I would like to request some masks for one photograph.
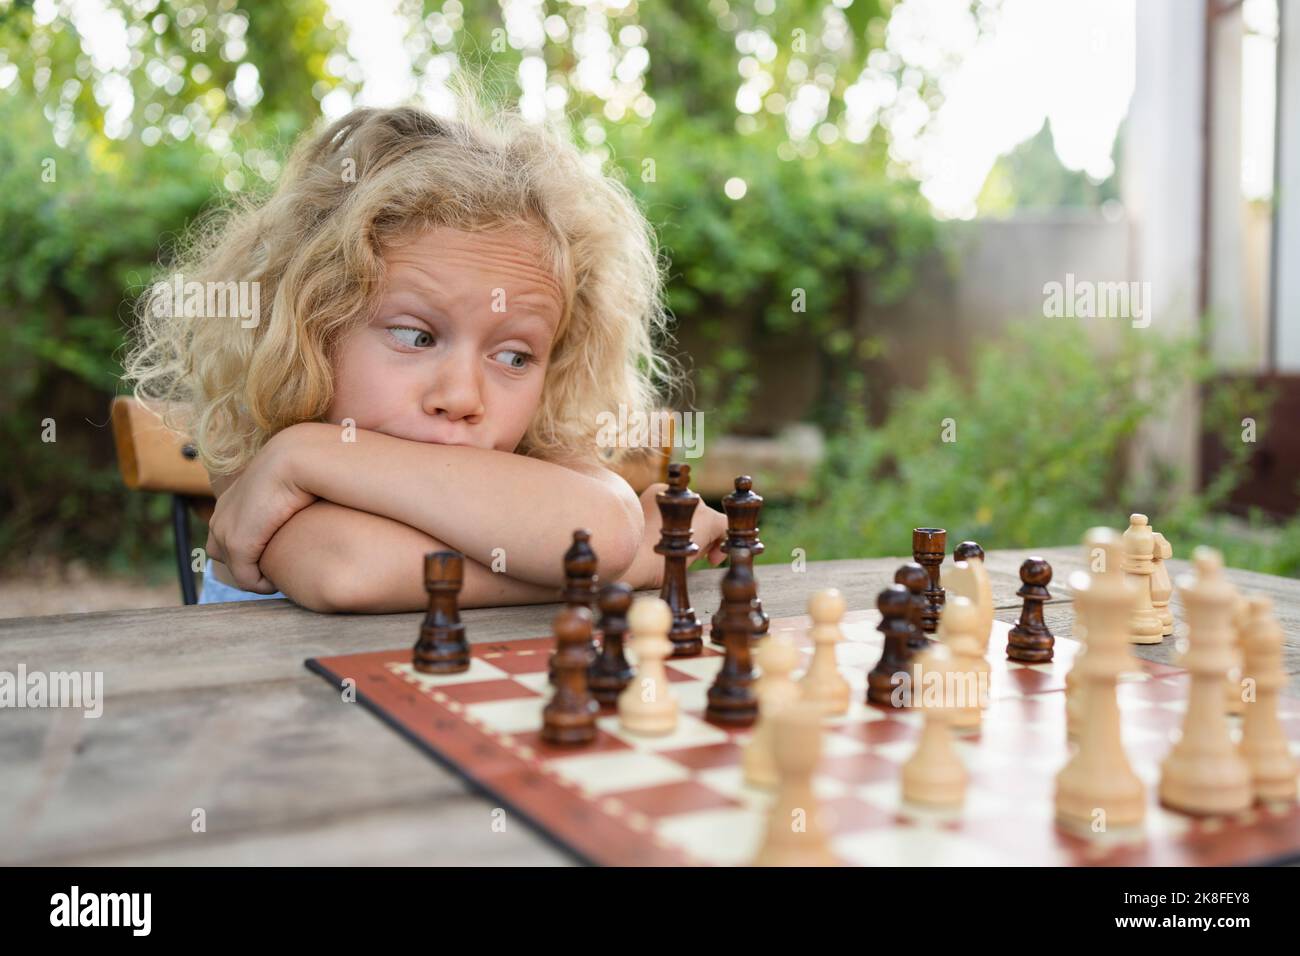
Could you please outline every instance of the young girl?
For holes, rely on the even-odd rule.
[[[203,603],[283,596],[318,611],[412,611],[426,605],[421,558],[429,551],[452,548],[465,554],[464,607],[555,601],[563,581],[561,558],[578,527],[590,529],[601,581],[623,580],[637,588],[660,586],[663,559],[652,552],[661,528],[653,486],[638,498],[596,445],[600,412],[651,411],[660,404],[654,381],[674,382],[675,371],[652,342],[666,328],[654,235],[627,189],[588,164],[565,135],[510,113],[489,115],[464,96],[455,121],[412,108],[358,109],[297,146],[273,195],[261,205],[246,203],[202,231],[178,270],[187,284],[257,283],[260,316],[185,315],[186,308],[160,308],[155,293],[142,301],[139,337],[126,365],[139,399],[163,406],[170,425],[191,434],[218,496],[209,531]],[[702,505],[695,512],[693,538],[713,565],[723,561],[724,516]]]

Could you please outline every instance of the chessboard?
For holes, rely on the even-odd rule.
[[[1065,830],[1054,820],[1054,779],[1071,752],[1066,732],[1065,680],[1079,644],[1058,636],[1051,663],[1025,664],[1001,659],[1010,625],[996,621],[990,642],[989,704],[977,734],[958,738],[956,747],[971,776],[962,808],[943,812],[903,802],[899,771],[916,747],[923,714],[865,704],[866,673],[881,656],[880,613],[871,609],[846,613],[837,650],[841,672],[852,686],[854,702],[846,716],[824,719],[821,759],[813,783],[833,853],[844,865],[1221,865],[1275,863],[1300,859],[1300,805],[1263,803],[1232,817],[1193,817],[1161,807],[1156,797],[1160,763],[1179,732],[1187,698],[1189,675],[1177,667],[1143,661],[1117,685],[1124,746],[1135,771],[1147,784],[1147,816],[1140,829],[1096,833]],[[335,685],[354,691],[356,700],[477,789],[510,817],[523,819],[582,862],[603,865],[746,865],[756,857],[772,795],[744,784],[741,751],[753,728],[729,729],[705,719],[706,693],[724,657],[708,642],[701,656],[668,659],[667,672],[681,706],[677,728],[665,737],[641,737],[624,731],[612,707],[601,712],[595,742],[574,749],[541,740],[542,710],[549,697],[548,663],[555,639],[545,636],[472,645],[471,665],[466,672],[436,677],[413,670],[411,648],[311,659],[306,666]],[[790,632],[807,662],[812,655],[807,616],[771,620],[770,632]],[[1293,753],[1300,753],[1300,701],[1283,696],[1278,712]]]

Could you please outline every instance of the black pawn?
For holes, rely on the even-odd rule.
[[[590,532],[584,528],[573,531],[572,544],[563,557],[565,584],[561,599],[570,606],[582,606],[594,611],[597,597],[597,557],[590,544]]]
[[[543,711],[542,739],[551,744],[572,745],[590,743],[596,736],[596,719],[599,708],[587,685],[588,671],[593,661],[591,646],[592,614],[586,607],[564,607],[558,614],[554,623],[556,650],[552,658],[555,692]]]
[[[752,491],[753,484],[751,476],[743,475],[734,480],[734,491],[723,498],[722,506],[728,520],[728,531],[726,540],[723,546],[731,561],[736,560],[730,554],[736,547],[748,548],[754,559],[765,551],[765,547],[758,536],[758,522],[764,498]],[[762,606],[761,599],[756,596],[754,609],[760,615],[761,624],[755,635],[756,640],[768,634],[770,621]],[[720,633],[723,608],[722,603],[711,618],[711,640],[717,644],[722,644]]]
[[[758,702],[753,687],[755,676],[751,652],[755,629],[761,625],[761,619],[754,609],[756,586],[752,570],[752,554],[747,548],[737,547],[732,551],[733,561],[722,583],[723,599],[721,629],[726,654],[723,663],[707,695],[706,717],[716,722],[734,726],[750,726],[758,717]]]
[[[954,561],[966,561],[973,557],[984,560],[985,556],[983,548],[976,542],[967,540],[960,543],[954,548]]]
[[[633,596],[632,587],[622,582],[606,585],[599,593],[600,620],[599,627],[603,635],[599,652],[590,670],[588,683],[593,696],[603,706],[616,706],[619,695],[635,674],[624,653],[624,639],[627,629],[627,615]]]
[[[881,659],[868,674],[867,703],[888,707],[905,707],[909,705],[911,694],[904,694],[900,703],[896,704],[893,698],[895,688],[901,683],[897,675],[905,675],[901,680],[910,681],[911,652],[908,645],[915,637],[917,627],[913,622],[912,597],[908,588],[900,584],[891,584],[879,593],[877,605],[883,619],[877,628],[885,636]]]
[[[928,648],[932,642],[926,635],[924,629],[924,616],[927,604],[926,592],[930,585],[930,578],[926,569],[916,562],[907,562],[899,567],[893,581],[906,587],[911,595],[912,621],[916,629],[915,633],[909,641],[909,650],[913,655]]]
[[[1021,587],[1016,594],[1023,598],[1022,610],[1019,618],[1009,633],[1007,656],[1009,660],[1025,663],[1047,663],[1053,660],[1054,638],[1043,618],[1043,605],[1051,596],[1047,587],[1053,577],[1050,564],[1041,557],[1034,556],[1025,560],[1020,567]]]
[[[465,628],[459,617],[458,596],[463,584],[463,554],[453,551],[427,553],[424,566],[425,588],[429,595],[429,604],[413,653],[413,668],[421,673],[438,674],[452,674],[467,671],[470,665],[470,650],[465,634]]]

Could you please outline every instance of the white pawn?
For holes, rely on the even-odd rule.
[[[948,692],[951,657],[949,648],[937,643],[918,657],[918,667],[922,676],[923,689],[913,691],[913,704],[921,703],[925,721],[917,749],[902,769],[902,791],[904,801],[938,807],[958,807],[964,800],[968,774],[954,747],[950,724],[954,708]],[[932,693],[931,681],[938,681],[938,694]]]
[[[821,709],[815,702],[795,701],[782,709],[769,719],[773,758],[778,771],[778,791],[770,809],[764,842],[754,862],[755,866],[834,866],[837,862],[830,850],[820,818],[818,802],[813,790],[813,776],[821,755]]]
[[[959,594],[950,595],[940,620],[938,639],[949,648],[951,656],[951,671],[957,678],[951,683],[962,698],[949,702],[954,706],[949,720],[954,730],[965,732],[975,731],[981,726],[982,712],[987,706],[987,693],[990,664],[981,652],[980,630],[982,626],[979,610],[969,599]]]
[[[1130,617],[1129,632],[1129,641],[1138,644],[1157,644],[1162,642],[1164,631],[1160,617],[1152,601],[1152,587],[1154,572],[1155,539],[1146,515],[1134,513],[1130,517],[1130,527],[1123,533],[1124,553],[1123,569],[1137,589],[1137,603]]]
[[[658,597],[642,596],[635,600],[627,617],[633,650],[637,658],[637,674],[618,697],[619,724],[629,732],[650,736],[661,736],[671,733],[677,725],[678,704],[665,670],[664,661],[671,654],[672,646],[667,636],[672,625],[672,614],[668,604]]]
[[[779,780],[772,747],[772,717],[785,707],[800,700],[801,691],[790,675],[799,662],[800,653],[787,634],[776,632],[765,638],[757,654],[757,662],[762,673],[755,691],[759,702],[759,716],[743,755],[743,767],[746,784],[761,787],[775,787]]]
[[[1297,794],[1297,762],[1290,752],[1286,735],[1278,720],[1278,695],[1286,680],[1282,654],[1283,634],[1273,611],[1272,600],[1265,595],[1252,595],[1248,600],[1248,625],[1244,633],[1245,677],[1254,684],[1255,697],[1245,707],[1240,749],[1251,768],[1254,791],[1258,799],[1268,801],[1295,801]]]
[[[845,601],[838,589],[826,589],[813,594],[809,601],[808,612],[813,621],[810,636],[815,645],[813,657],[808,670],[800,682],[804,699],[819,705],[824,716],[835,716],[845,714],[850,707],[851,688],[839,672],[835,647],[843,638],[840,627],[845,611]]]

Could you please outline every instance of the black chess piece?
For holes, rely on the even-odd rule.
[[[583,606],[594,612],[597,599],[597,557],[590,543],[591,535],[587,529],[578,529],[573,532],[571,547],[565,552],[563,559],[565,585],[562,595],[562,600],[571,606]]]
[[[586,607],[568,606],[561,609],[554,622],[556,650],[552,658],[555,692],[543,711],[542,739],[551,744],[572,745],[590,743],[596,736],[596,718],[600,707],[588,688],[588,671],[593,661],[591,646],[592,614]]]
[[[909,707],[911,700],[911,693],[901,693],[895,698],[895,689],[910,681],[911,652],[908,644],[915,639],[917,627],[913,622],[913,605],[911,593],[903,584],[891,584],[879,593],[876,604],[883,618],[877,628],[885,636],[881,658],[868,674],[867,702],[886,707]]]
[[[565,583],[561,598],[569,606],[586,608],[594,613],[597,601],[597,557],[590,543],[591,535],[587,529],[576,529],[572,536],[572,543],[563,556]],[[591,650],[593,655],[599,654],[599,647],[593,635]],[[551,683],[555,684],[555,673],[552,665],[548,673]]]
[[[620,582],[607,585],[600,590],[598,601],[601,613],[599,628],[602,635],[599,652],[589,672],[588,684],[592,694],[602,706],[617,706],[618,696],[634,676],[634,670],[625,657],[624,640],[628,628],[627,616],[633,597],[633,590],[629,585]]]
[[[756,586],[752,570],[752,554],[747,547],[735,547],[732,552],[733,561],[722,582],[723,597],[721,631],[725,652],[723,664],[707,694],[706,718],[731,726],[750,726],[758,717],[758,702],[753,686],[755,678],[752,656],[755,630],[763,623],[754,606]]]
[[[1023,561],[1019,573],[1023,585],[1016,594],[1024,599],[1019,619],[1009,631],[1007,654],[1009,660],[1025,663],[1046,663],[1053,660],[1054,638],[1043,618],[1043,605],[1051,596],[1047,587],[1053,577],[1050,564],[1041,557],[1033,556]]]
[[[764,551],[765,547],[758,536],[758,522],[764,499],[752,491],[752,477],[743,474],[734,480],[734,491],[722,498],[722,506],[728,520],[728,534],[723,546],[731,562],[736,561],[732,550],[743,547],[751,552],[750,562]],[[760,615],[761,625],[755,633],[755,640],[767,635],[770,619],[762,607],[761,599],[755,596],[755,611]],[[713,643],[721,645],[720,630],[725,600],[711,618],[711,639]]]
[[[927,570],[931,582],[925,592],[926,602],[922,617],[922,627],[925,633],[932,634],[936,632],[945,599],[945,593],[940,582],[940,567],[945,557],[947,536],[946,530],[934,528],[918,528],[913,530],[913,559]]]
[[[425,588],[429,595],[429,604],[413,652],[413,668],[421,673],[436,674],[460,673],[468,670],[471,657],[464,626],[459,617],[458,596],[463,584],[463,554],[453,551],[426,553],[424,567]]]
[[[895,583],[905,586],[911,595],[912,621],[915,627],[915,633],[909,640],[908,648],[909,654],[913,656],[929,647],[932,642],[926,635],[923,629],[924,615],[927,604],[926,593],[930,583],[930,577],[926,569],[916,562],[907,562],[899,567],[894,578]]]
[[[653,550],[665,558],[664,577],[660,597],[668,604],[674,617],[668,640],[674,645],[671,657],[696,656],[703,651],[702,627],[690,602],[687,586],[686,570],[701,548],[691,540],[691,520],[700,500],[699,495],[689,489],[690,466],[682,463],[670,463],[667,489],[655,495],[662,519],[661,538]]]

